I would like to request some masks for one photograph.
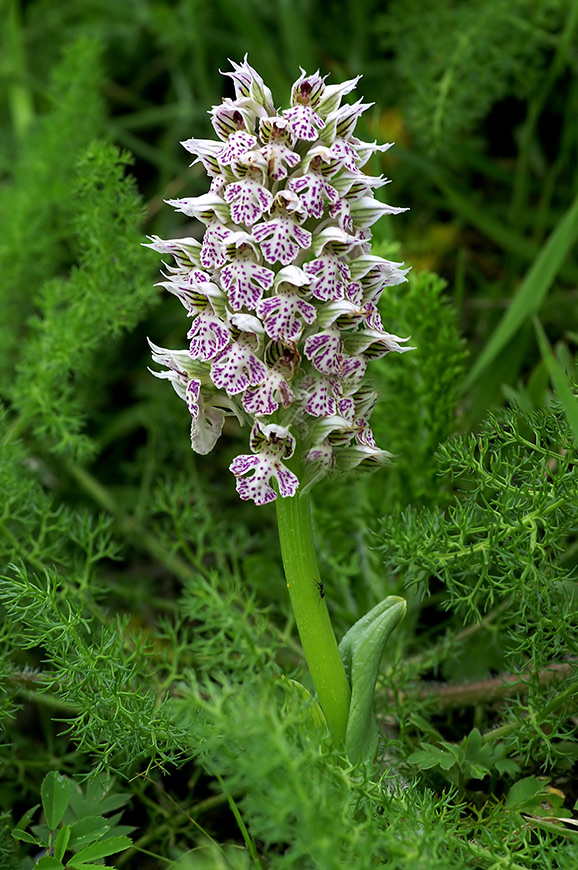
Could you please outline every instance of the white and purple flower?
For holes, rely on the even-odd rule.
[[[193,323],[188,330],[189,350],[172,351],[153,345],[153,360],[167,368],[156,376],[168,379],[190,410],[192,448],[207,454],[219,438],[226,415],[251,426],[250,453],[237,456],[230,465],[240,497],[261,504],[292,496],[328,472],[383,465],[390,455],[377,447],[369,422],[377,396],[365,379],[368,361],[391,352],[409,351],[405,339],[385,331],[377,306],[384,288],[406,281],[403,265],[370,254],[371,225],[383,215],[405,211],[375,200],[373,192],[388,182],[381,176],[372,178],[361,170],[371,155],[391,146],[359,141],[354,135],[357,120],[369,106],[361,101],[342,105],[342,98],[354,90],[359,78],[329,86],[317,72],[310,76],[303,70],[291,90],[291,107],[277,112],[269,89],[245,58],[242,64],[232,62],[235,99],[228,98],[210,111],[218,141],[190,139],[182,144],[202,164],[211,180],[209,192],[202,196],[168,201],[177,210],[205,224],[202,242],[190,237],[165,241],[151,236],[149,247],[174,259],[159,283],[180,299]]]

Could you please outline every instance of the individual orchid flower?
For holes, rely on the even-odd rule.
[[[236,456],[230,464],[240,498],[261,505],[276,501],[286,578],[304,648],[327,723],[337,739],[347,739],[352,755],[366,753],[373,740],[359,716],[347,731],[349,694],[363,696],[360,709],[368,710],[367,691],[349,683],[329,624],[318,607],[318,577],[307,502],[309,490],[323,475],[383,466],[391,456],[377,445],[369,421],[378,395],[366,378],[373,359],[410,350],[406,339],[388,331],[386,310],[378,310],[383,291],[406,280],[407,268],[371,253],[371,227],[381,217],[406,211],[377,200],[374,193],[389,182],[382,176],[370,176],[361,170],[371,157],[391,147],[355,137],[356,124],[371,103],[342,101],[356,88],[359,78],[328,86],[324,75],[303,71],[292,86],[289,106],[277,111],[270,90],[245,58],[224,74],[232,80],[235,93],[209,111],[217,140],[191,138],[181,143],[211,179],[206,194],[167,201],[178,211],[204,225],[202,235],[165,240],[151,235],[148,247],[174,260],[164,264],[162,286],[179,299],[190,319],[187,350],[169,350],[151,344],[154,362],[166,368],[155,376],[168,380],[187,406],[191,419],[191,445],[198,454],[210,453],[222,433],[226,416],[250,427],[249,451]],[[364,640],[366,629],[353,627],[346,637],[347,667],[358,680],[357,655],[378,661],[382,649]],[[397,598],[395,606],[374,609],[383,639],[403,612]],[[313,623],[302,615],[315,611]]]

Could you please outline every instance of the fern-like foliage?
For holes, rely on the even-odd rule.
[[[60,273],[70,260],[72,215],[77,205],[71,187],[79,155],[103,129],[105,114],[100,92],[102,69],[99,44],[87,39],[81,39],[66,48],[61,61],[53,71],[39,119],[29,126],[23,140],[6,143],[5,165],[10,167],[9,177],[3,180],[0,201],[0,270],[2,277],[0,292],[1,321],[0,326],[0,386],[4,392],[13,378],[15,356],[19,356],[26,331],[26,320],[32,311],[39,291],[48,278]]]
[[[508,597],[518,620],[526,627],[515,648],[530,653],[536,665],[541,665],[547,657],[560,652],[552,631],[569,605],[565,583],[572,581],[572,573],[561,559],[566,541],[573,538],[578,518],[578,477],[576,469],[576,450],[563,413],[559,409],[550,413],[544,410],[526,419],[513,410],[490,416],[479,435],[456,437],[442,446],[437,456],[441,473],[451,475],[461,492],[446,511],[408,509],[399,515],[395,524],[381,526],[386,538],[383,548],[389,568],[402,572],[408,585],[436,580],[447,590],[446,606],[467,619],[477,619]]]
[[[376,364],[376,381],[381,393],[371,422],[381,441],[394,456],[391,467],[384,473],[383,499],[375,503],[376,513],[388,512],[389,506],[408,503],[417,504],[435,501],[440,498],[444,482],[437,472],[434,455],[441,443],[456,432],[459,426],[458,407],[461,381],[465,370],[466,349],[458,327],[455,311],[444,294],[447,284],[438,276],[425,271],[409,276],[408,284],[395,289],[381,304],[382,316],[389,330],[402,336],[411,336],[410,343],[416,347],[401,359],[389,355]]]
[[[577,753],[571,737],[568,700],[575,693],[578,638],[575,619],[576,597],[576,530],[578,526],[578,484],[576,445],[562,409],[554,406],[526,416],[516,408],[490,415],[479,435],[456,436],[441,447],[437,457],[441,473],[453,479],[457,494],[447,508],[434,507],[418,510],[411,506],[382,521],[380,546],[387,570],[399,576],[410,591],[413,587],[430,596],[428,619],[443,624],[445,637],[405,665],[394,681],[398,687],[420,672],[452,674],[462,680],[488,678],[494,668],[519,671],[525,697],[514,695],[499,727],[503,753],[528,765],[540,763],[546,768],[565,763]]]
[[[158,696],[149,664],[155,657],[156,649],[144,632],[129,630],[129,618],[105,621],[87,613],[82,598],[71,583],[62,583],[53,571],[45,572],[44,576],[32,575],[23,567],[11,566],[10,573],[0,579],[0,599],[12,624],[14,645],[18,649],[43,648],[45,667],[36,677],[42,688],[55,693],[61,705],[68,732],[75,738],[79,749],[99,753],[99,768],[119,768],[131,766],[138,757],[164,762],[175,754],[159,744],[159,733],[168,738],[169,722],[162,697]],[[172,738],[166,744],[179,745],[178,732],[173,728]]]
[[[68,279],[56,278],[43,285],[36,297],[38,313],[30,319],[31,334],[20,356],[17,378],[9,394],[14,406],[39,440],[51,442],[56,451],[84,457],[92,446],[83,431],[85,416],[98,381],[109,380],[114,373],[98,372],[98,353],[121,332],[134,326],[155,297],[148,284],[149,277],[139,250],[138,220],[142,206],[132,178],[123,174],[129,158],[108,145],[93,143],[83,153],[76,164],[74,180],[67,195],[72,199],[70,240],[78,249],[78,265],[74,266]],[[85,378],[89,372],[91,376],[90,384]],[[95,383],[95,372],[100,375]]]

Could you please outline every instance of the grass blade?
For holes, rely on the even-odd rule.
[[[567,254],[578,238],[578,197],[571,206],[543,246],[531,268],[516,293],[507,311],[488,341],[464,381],[464,389],[468,389],[481,375],[527,319],[538,312]]]
[[[565,373],[554,355],[542,326],[538,318],[534,316],[533,321],[542,357],[548,369],[550,377],[573,434],[575,442],[578,448],[578,397],[573,393]]]

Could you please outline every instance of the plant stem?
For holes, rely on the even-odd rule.
[[[282,556],[288,590],[302,646],[320,704],[336,744],[345,740],[351,692],[329,616],[325,599],[321,596],[320,583],[313,537],[309,496],[305,495],[276,499],[278,526]]]

